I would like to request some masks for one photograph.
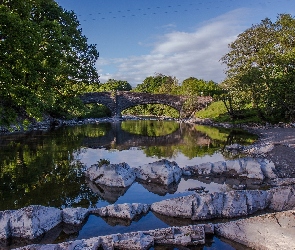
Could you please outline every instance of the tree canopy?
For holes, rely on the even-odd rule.
[[[274,22],[267,18],[261,21],[261,23],[254,25],[239,35],[236,40],[229,45],[229,51],[226,55],[222,57],[222,61],[227,65],[227,77],[222,86],[229,92],[232,106],[235,109],[242,108],[249,104],[253,106],[263,118],[268,117],[271,119],[295,118],[295,18],[288,14],[280,14]]]
[[[115,90],[122,91],[128,91],[132,90],[132,86],[126,81],[121,80],[109,79],[108,81],[104,83],[99,86],[99,91],[117,91]]]
[[[175,77],[163,75],[164,74],[155,74],[154,76],[150,76],[145,78],[142,84],[137,85],[137,86],[134,90],[134,91],[139,92],[157,94],[162,93],[177,94],[178,90],[179,90],[178,81]]]
[[[183,95],[192,96],[192,95],[199,96],[214,96],[214,95],[219,93],[220,92],[220,88],[218,84],[211,80],[212,81],[207,81],[193,77],[189,77],[182,82],[181,88],[181,92]]]
[[[98,54],[95,45],[88,45],[86,37],[82,35],[76,15],[72,12],[64,10],[53,0],[2,0],[0,6],[0,120],[1,124],[9,124],[15,122],[19,117],[41,119],[44,114],[57,115],[76,112],[79,102],[76,96],[84,92],[87,85],[99,83],[99,79],[95,67]]]

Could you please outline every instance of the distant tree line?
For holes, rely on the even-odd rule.
[[[79,96],[84,93],[96,91],[114,91],[119,90],[152,93],[164,93],[176,95],[184,95],[189,97],[185,107],[188,112],[193,111],[193,105],[197,96],[212,96],[217,100],[222,100],[233,120],[245,116],[249,112],[253,112],[263,120],[277,121],[282,120],[294,120],[295,116],[295,19],[289,14],[280,14],[275,22],[267,18],[241,33],[234,42],[229,45],[229,52],[220,59],[227,66],[226,78],[221,84],[192,77],[187,78],[180,84],[176,77],[159,74],[146,77],[143,82],[133,89],[127,81],[110,79],[105,83],[100,83],[95,63],[99,55],[95,45],[87,43],[87,38],[82,34],[76,14],[71,11],[66,11],[53,0],[2,0],[0,6],[0,125],[7,125],[21,122],[25,124],[37,120],[41,120],[46,116],[67,118],[78,117],[99,117],[111,114],[106,108],[95,104],[85,105],[80,101]],[[178,117],[177,111],[163,105],[142,105],[125,111],[125,114],[139,114]]]
[[[125,81],[110,79],[105,83],[101,84],[98,90],[101,91],[113,91],[120,90],[156,94],[160,94],[183,95],[188,97],[188,101],[185,105],[189,115],[194,111],[194,105],[193,105],[196,100],[197,96],[214,96],[220,93],[221,90],[217,83],[211,81],[207,81],[193,77],[187,78],[180,84],[176,77],[169,76],[157,73],[153,76],[146,77],[143,82],[132,89],[131,85]],[[166,105],[160,104],[146,104],[144,105],[140,105],[130,108],[127,110],[123,111],[123,114],[136,115],[159,116],[175,117],[175,118],[179,117],[179,112],[173,108]]]

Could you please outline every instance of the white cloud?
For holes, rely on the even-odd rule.
[[[101,75],[100,79],[102,83],[111,78],[123,80],[127,80],[130,84],[134,86],[140,83],[147,77],[159,73],[174,76],[181,81],[192,76],[206,80],[213,80],[220,83],[224,78],[224,67],[219,60],[228,50],[228,44],[236,39],[237,34],[245,30],[242,17],[247,15],[247,9],[238,9],[204,23],[193,32],[174,31],[163,35],[153,46],[152,50],[149,54],[135,57],[106,59],[107,58],[100,58],[97,63],[97,67]],[[116,71],[111,73],[104,70],[106,66],[117,67]]]

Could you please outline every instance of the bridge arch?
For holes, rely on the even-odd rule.
[[[152,94],[148,93],[128,92],[119,92],[117,96],[117,104],[118,102],[117,110],[117,114],[121,115],[121,112],[126,109],[139,105],[150,104],[163,104],[171,107],[175,109],[180,113],[181,113],[182,107],[186,99],[187,98],[185,98],[181,96],[176,96],[164,94]]]
[[[121,112],[126,109],[137,105],[148,104],[164,104],[176,109],[180,113],[180,117],[182,117],[182,112],[184,104],[188,97],[165,94],[157,94],[143,93],[127,91],[119,91],[115,92],[97,92],[87,93],[79,97],[84,104],[95,103],[103,104],[104,105],[111,110],[112,116],[121,117]],[[203,97],[198,97],[196,104],[196,110],[202,109],[208,105],[212,101],[212,97],[207,96]]]

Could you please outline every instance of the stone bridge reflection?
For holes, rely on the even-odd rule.
[[[120,150],[127,149],[133,147],[148,146],[152,146],[171,145],[180,144],[183,142],[182,135],[182,129],[184,124],[178,124],[178,128],[176,130],[169,134],[161,136],[148,136],[136,134],[133,134],[122,129],[120,121],[119,123],[114,123],[110,124],[110,128],[104,136],[98,137],[85,137],[83,140],[83,146],[89,148],[104,148],[109,149],[114,147]]]
[[[117,122],[119,123],[114,123],[110,124],[111,127],[104,136],[92,138],[90,137],[85,137],[83,141],[83,146],[90,148],[101,148],[103,147],[107,149],[116,147],[118,149],[127,149],[133,147],[163,145],[169,145],[181,143],[181,133],[180,124],[177,130],[169,134],[162,136],[148,136],[129,133],[121,128],[121,123]]]

